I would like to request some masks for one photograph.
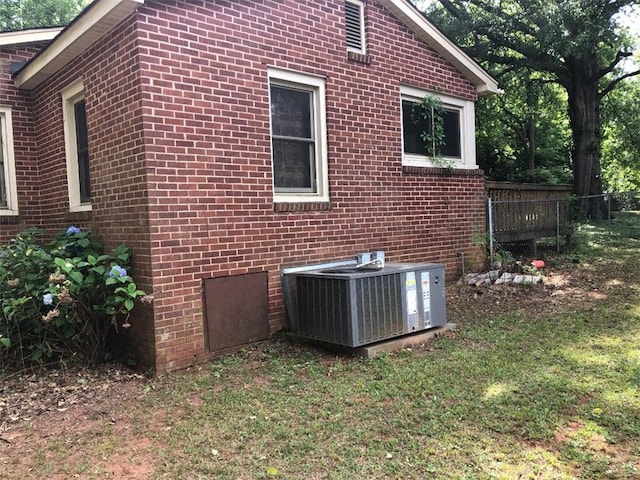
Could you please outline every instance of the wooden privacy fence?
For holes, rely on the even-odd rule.
[[[536,239],[547,237],[555,237],[559,243],[561,232],[561,226],[569,221],[568,199],[572,192],[572,187],[563,185],[555,186],[487,181],[486,185],[488,202],[487,215],[490,249],[493,253],[493,241],[503,244],[510,243],[528,242],[535,252]]]

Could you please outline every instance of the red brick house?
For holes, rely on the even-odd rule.
[[[431,261],[444,263],[451,278],[460,272],[459,252],[474,253],[472,235],[484,229],[484,179],[475,162],[474,103],[478,96],[497,92],[496,82],[426,20],[407,0],[97,0],[66,28],[0,34],[0,118],[3,165],[0,240],[5,240],[29,225],[55,231],[73,224],[92,231],[107,247],[125,243],[133,248],[136,283],[156,297],[152,306],[140,306],[129,335],[140,362],[163,373],[256,338],[244,331],[243,314],[256,309],[263,337],[285,326],[285,311],[279,276],[283,267],[352,257],[359,251],[384,250],[389,261]],[[439,169],[414,145],[416,133],[407,119],[413,104],[427,94],[440,96],[445,107],[446,152],[453,168]],[[218,337],[218,322],[240,335],[226,343]]]

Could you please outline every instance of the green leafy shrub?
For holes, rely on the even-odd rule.
[[[47,244],[42,243],[43,233],[35,228],[21,232],[6,246],[0,249],[0,286],[2,314],[0,318],[0,361],[3,367],[14,365],[23,367],[27,364],[73,358],[92,364],[99,363],[104,357],[107,338],[112,331],[130,327],[129,319],[137,298],[146,300],[145,291],[139,290],[130,274],[131,249],[123,245],[113,250],[111,254],[101,254],[102,246],[86,232],[72,226],[57,236],[53,243]]]

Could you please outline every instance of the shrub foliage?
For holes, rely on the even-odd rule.
[[[144,291],[138,289],[130,273],[131,250],[122,244],[109,254],[102,253],[102,245],[89,234],[72,225],[51,243],[43,243],[44,232],[31,228],[20,233],[5,247],[0,248],[0,286],[2,314],[0,318],[0,362],[3,367],[24,367],[30,364],[70,359],[76,359],[92,365],[104,360],[107,339],[111,332],[130,327],[129,318],[137,299],[147,298]]]

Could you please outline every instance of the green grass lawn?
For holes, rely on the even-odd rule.
[[[640,478],[640,400],[637,393],[640,385],[638,312],[624,311],[616,313],[598,309],[551,318],[504,313],[453,336],[436,341],[430,351],[405,352],[370,360],[320,359],[311,351],[254,351],[212,364],[207,375],[194,378],[175,377],[175,384],[155,395],[149,406],[173,405],[166,410],[166,429],[154,437],[165,465],[157,473],[186,478],[263,478],[272,473],[283,478]]]
[[[547,259],[548,266],[565,283],[512,293],[513,286],[500,290],[504,296],[473,292],[471,287],[457,287],[456,304],[450,303],[450,319],[460,328],[429,343],[427,347],[369,359],[336,356],[310,347],[292,345],[282,338],[202,366],[162,377],[145,385],[135,403],[123,405],[131,424],[124,441],[145,441],[138,460],[152,464],[150,478],[221,479],[574,479],[640,479],[640,298],[639,241],[627,232],[640,232],[640,216],[628,213],[617,218],[612,233],[598,226],[582,227],[577,237],[577,250],[571,254]],[[80,478],[101,478],[118,455],[122,429],[105,428],[80,441],[82,453],[72,462],[54,441],[34,464],[35,477],[50,477],[52,473],[80,474]]]
[[[615,231],[610,234],[595,226],[579,232],[578,262],[565,266],[569,271],[583,269],[601,296],[599,301],[557,302],[550,307],[551,291],[534,302],[497,305],[492,314],[461,325],[457,332],[438,339],[425,348],[367,360],[328,356],[308,348],[278,342],[210,363],[201,376],[173,374],[170,383],[147,396],[148,408],[163,408],[166,427],[152,436],[162,461],[156,473],[160,476],[192,478],[287,478],[291,479],[418,478],[535,478],[640,478],[640,281],[628,272],[636,270],[638,241]],[[639,219],[628,214],[618,221],[623,233]]]

